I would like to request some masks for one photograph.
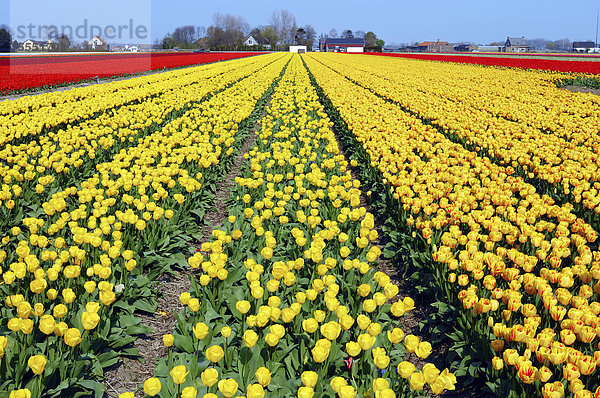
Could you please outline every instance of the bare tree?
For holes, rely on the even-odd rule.
[[[63,34],[58,38],[58,47],[59,51],[66,51],[70,48],[71,44],[70,38],[67,35]]]
[[[314,43],[316,39],[316,32],[314,28],[309,24],[304,27],[305,32],[305,44],[307,45],[308,49],[312,49]]]
[[[280,45],[284,48],[288,46],[294,42],[294,38],[297,28],[296,18],[293,14],[286,10],[279,10],[273,12],[271,16],[270,24],[277,30],[279,38]]]
[[[224,30],[222,28],[214,26],[209,26],[207,29],[207,42],[208,46],[212,48],[216,48],[224,45],[226,41],[225,34]]]
[[[249,30],[249,26],[243,17],[217,13],[213,17],[213,25],[207,28],[207,41],[210,47],[233,50],[242,46],[246,34]]]
[[[279,35],[277,29],[271,25],[266,26],[260,29],[260,30],[263,36],[269,43],[271,47],[271,50],[275,50],[278,42],[279,40]]]
[[[207,33],[207,28],[204,26],[200,26],[196,27],[196,41],[205,37],[206,37]]]
[[[329,38],[336,38],[338,37],[338,33],[337,33],[336,29],[332,28],[329,33]]]
[[[177,43],[178,46],[182,47],[189,48],[192,43],[196,40],[196,28],[191,25],[185,25],[187,26],[182,26],[175,29],[172,36],[173,40]]]
[[[354,37],[359,38],[364,38],[365,34],[365,32],[361,30],[358,30],[354,31]]]
[[[354,38],[354,34],[353,34],[352,30],[348,29],[346,30],[344,30],[343,34],[342,32],[342,37],[347,39]]]

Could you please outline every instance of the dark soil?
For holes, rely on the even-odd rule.
[[[179,299],[179,294],[189,291],[191,286],[189,278],[194,275],[190,269],[171,275],[164,275],[159,281],[159,289],[158,310],[156,314],[136,314],[141,317],[143,324],[152,328],[154,333],[147,335],[142,335],[133,343],[139,352],[139,358],[124,358],[116,365],[105,373],[105,384],[108,397],[116,397],[121,393],[129,391],[134,392],[139,388],[136,397],[143,397],[142,384],[148,378],[153,377],[153,373],[158,360],[167,356],[168,352],[162,341],[162,335],[172,333],[176,323],[176,315],[183,307]],[[198,250],[203,243],[209,240],[213,229],[221,227],[228,216],[226,202],[235,183],[235,177],[239,175],[244,161],[243,155],[251,149],[255,141],[257,124],[244,142],[240,153],[226,175],[217,186],[215,197],[214,208],[205,214],[202,240],[189,244]]]
[[[578,93],[589,93],[597,95],[600,95],[600,89],[596,89],[582,86],[574,85],[568,85],[563,87],[563,89],[573,92]]]

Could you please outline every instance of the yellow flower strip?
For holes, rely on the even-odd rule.
[[[573,200],[600,214],[600,158],[598,154],[600,143],[597,127],[600,123],[600,102],[595,95],[577,94],[558,89],[551,81],[558,79],[557,75],[538,71],[522,71],[396,59],[387,62],[379,57],[363,58],[320,55],[317,59],[324,61],[331,67],[377,93],[398,103],[405,108],[474,146],[478,150],[485,149],[488,154],[508,166],[507,170],[522,168],[525,176],[538,178],[550,185],[542,187],[561,197],[565,193],[565,200]]]
[[[65,124],[70,124],[83,119],[91,117],[98,113],[137,101],[142,101],[151,97],[172,91],[177,91],[184,87],[197,84],[212,79],[219,79],[219,75],[226,71],[233,70],[261,62],[262,56],[235,60],[231,63],[217,63],[124,80],[86,87],[79,87],[63,92],[49,93],[27,97],[23,100],[0,102],[0,147],[16,139],[38,134],[46,129]],[[21,102],[27,102],[27,107],[20,106]],[[61,101],[56,101],[56,97],[63,97]]]
[[[36,218],[26,218],[21,226],[14,226],[0,253],[2,272],[0,319],[11,330],[0,342],[8,342],[12,362],[0,361],[0,371],[12,377],[20,373],[14,362],[15,356],[26,357],[36,351],[39,343],[46,343],[46,351],[38,354],[60,356],[59,362],[51,364],[63,379],[80,376],[74,372],[83,370],[77,359],[79,353],[87,353],[94,343],[105,341],[115,344],[117,325],[109,325],[115,301],[122,306],[131,298],[130,284],[143,279],[137,263],[145,261],[143,251],[158,250],[158,244],[172,234],[183,234],[176,229],[183,225],[183,216],[189,217],[191,206],[202,204],[207,191],[201,190],[205,181],[212,183],[220,176],[213,175],[223,168],[213,168],[231,154],[240,122],[251,114],[257,102],[279,74],[289,58],[286,54],[253,75],[252,79],[244,79],[191,109],[183,116],[170,122],[160,130],[140,140],[137,146],[123,150],[110,161],[97,164],[95,176],[54,194],[50,200],[41,204],[45,214]],[[13,388],[20,388],[24,379],[14,379]],[[0,344],[0,358],[7,345]]]
[[[453,388],[456,380],[452,374],[427,363],[420,371],[402,359],[407,351],[425,359],[431,351],[431,345],[412,335],[406,336],[390,316],[400,316],[413,308],[414,302],[408,297],[391,305],[387,302],[398,294],[398,289],[385,274],[371,268],[381,251],[368,243],[377,238],[373,217],[360,204],[360,182],[352,177],[330,128],[331,124],[318,99],[299,56],[295,55],[273,95],[266,116],[262,119],[255,146],[246,156],[248,161],[231,196],[236,198],[229,207],[229,216],[222,229],[213,229],[212,240],[202,245],[202,251],[189,259],[190,266],[199,271],[190,292],[181,295],[181,302],[186,306],[175,329],[168,362],[160,364],[155,373],[159,377],[148,380],[148,389],[168,395],[185,387],[203,394],[218,391],[225,397],[239,396],[264,397],[267,390],[275,391],[268,396],[289,397],[333,396],[352,397],[367,394],[394,397],[405,385],[419,391],[427,382],[436,393]]]
[[[439,284],[447,280],[465,308],[478,314],[487,314],[489,319],[471,318],[472,330],[479,330],[484,338],[493,333],[500,339],[491,346],[501,352],[504,348],[515,350],[516,356],[506,363],[531,370],[537,354],[537,370],[543,370],[545,365],[561,371],[568,363],[583,370],[592,357],[595,364],[600,358],[600,352],[588,343],[597,343],[600,327],[598,294],[600,290],[600,253],[592,251],[588,243],[596,240],[596,232],[587,224],[571,213],[572,206],[555,206],[551,198],[537,194],[535,187],[507,174],[507,170],[447,140],[445,136],[407,113],[351,82],[307,55],[306,61],[315,78],[370,156],[371,166],[378,168],[394,197],[401,202],[400,215],[410,229],[414,226],[431,249]],[[518,376],[526,383],[532,381],[521,372]],[[539,380],[548,381],[544,374],[536,374]],[[550,359],[545,355],[548,351],[557,352]],[[593,381],[587,388],[597,387]]]
[[[73,126],[50,133],[37,136],[29,143],[16,146],[6,145],[0,152],[0,177],[4,183],[0,192],[0,203],[9,209],[16,207],[12,214],[18,210],[21,202],[28,204],[34,200],[31,196],[58,187],[67,180],[67,172],[76,175],[90,175],[96,162],[114,154],[118,151],[129,146],[150,130],[153,126],[160,127],[172,112],[177,112],[236,81],[245,78],[276,59],[279,55],[270,55],[265,57],[255,58],[256,62],[245,67],[239,65],[232,67],[226,63],[222,63],[221,73],[204,79],[199,82],[187,84],[176,90],[169,90],[156,97],[135,104],[124,106]],[[172,84],[167,76],[162,83]],[[6,219],[11,218],[4,209]],[[218,69],[210,73],[214,75]],[[77,172],[83,166],[84,170]]]

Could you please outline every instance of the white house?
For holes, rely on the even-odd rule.
[[[289,49],[290,52],[293,52],[302,54],[307,52],[307,46],[303,45],[299,45],[297,46],[290,46]]]
[[[45,51],[53,49],[54,45],[56,44],[51,41],[52,40],[45,41],[41,41],[28,39],[22,43],[22,49],[25,51]]]
[[[97,35],[92,37],[92,38],[88,43],[91,49],[106,49],[107,47],[107,43],[102,39],[98,36]]]
[[[248,36],[245,41],[244,44],[246,46],[253,46],[258,45],[258,43],[254,37],[252,36]]]
[[[268,47],[269,43],[264,37],[258,29],[253,29],[246,37],[244,41],[244,45],[247,46],[264,46]]]

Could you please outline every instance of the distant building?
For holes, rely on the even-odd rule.
[[[102,39],[98,36],[97,35],[92,37],[92,38],[88,43],[89,48],[93,50],[108,51],[109,47],[107,43]]]
[[[244,45],[247,46],[269,46],[269,43],[264,37],[258,29],[253,29],[246,37],[244,41]]]
[[[28,39],[22,43],[21,48],[25,51],[50,51],[56,49],[56,43],[51,40],[43,41]]]
[[[595,43],[591,41],[577,41],[572,43],[572,51],[577,52],[588,52],[590,49],[595,48]]]
[[[524,37],[516,38],[518,37],[507,37],[505,44],[505,52],[531,52],[531,47],[527,45],[526,41]]]
[[[154,45],[152,44],[138,44],[137,46],[139,50],[139,51],[146,52],[151,51],[154,49]]]
[[[332,52],[345,52],[360,53],[364,52],[365,43],[364,39],[360,38],[325,38],[324,47],[323,51]]]
[[[478,46],[471,44],[458,44],[454,46],[454,51],[457,52],[470,52],[478,50]]]
[[[404,46],[390,45],[386,45],[382,47],[382,52],[400,52],[407,51],[407,48]]]
[[[303,54],[307,52],[307,46],[303,45],[298,45],[296,46],[289,46],[289,52],[300,53],[298,54]]]
[[[444,41],[439,41],[439,38],[436,42],[428,41],[418,44],[418,51],[423,52],[453,52],[454,48],[452,44]]]
[[[501,45],[480,45],[476,51],[481,52],[505,52],[505,47]]]

